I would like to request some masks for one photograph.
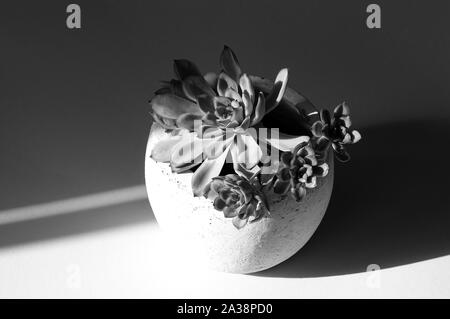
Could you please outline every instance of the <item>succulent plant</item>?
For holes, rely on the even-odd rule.
[[[315,152],[310,142],[306,140],[306,142],[301,143],[291,152],[283,152],[281,155],[278,170],[268,179],[266,184],[273,186],[274,193],[286,195],[289,191],[295,200],[300,201],[304,198],[308,189],[315,188],[317,185],[317,177],[324,177],[328,174],[329,168],[326,163],[321,163],[317,160]]]
[[[248,131],[249,127],[257,125],[263,118],[279,104],[285,92],[288,75],[287,69],[283,69],[277,74],[271,93],[265,94],[254,87],[248,75],[243,72],[233,51],[225,46],[220,58],[221,72],[218,76],[212,73],[203,76],[195,65],[187,60],[175,60],[174,67],[177,79],[166,82],[164,87],[156,92],[156,96],[150,102],[155,121],[167,129],[175,130],[174,134],[157,144],[150,155],[157,161],[170,162],[173,171],[180,172],[190,169],[200,164],[192,178],[192,188],[195,196],[200,196],[205,186],[214,177],[219,175],[229,152],[231,155],[234,169],[237,174],[249,178],[259,171],[258,164],[261,160],[263,153],[257,141],[258,137]],[[305,138],[279,134],[275,139],[267,138],[262,142],[271,143],[283,150],[291,149]]]
[[[350,129],[351,124],[349,108],[344,102],[335,108],[332,116],[328,110],[322,110],[319,115],[313,104],[293,90],[287,90],[288,70],[282,69],[273,82],[258,76],[244,73],[235,54],[229,47],[225,46],[220,57],[221,72],[202,74],[194,63],[184,59],[174,60],[175,79],[165,81],[150,102],[151,112],[155,122],[166,130],[167,135],[153,146],[151,156],[155,161],[169,163],[173,172],[180,173],[192,169],[193,173],[191,181],[194,196],[204,196],[212,200],[215,209],[222,212],[226,218],[232,218],[235,226],[240,229],[250,222],[255,222],[269,213],[265,192],[271,189],[277,194],[286,195],[290,192],[295,200],[302,201],[308,190],[317,186],[317,178],[327,176],[329,168],[326,163],[331,145],[339,161],[346,161],[350,158],[344,146],[358,142],[362,138],[358,131]],[[231,166],[224,169],[225,161],[231,158],[234,173],[223,176]]]
[[[265,114],[275,108],[280,101],[286,88],[288,73],[287,69],[282,69],[277,76],[272,91],[266,98],[262,92],[255,91],[248,75],[243,73],[236,56],[230,48],[225,45],[220,58],[220,63],[222,70],[220,74],[210,73],[203,76],[195,64],[186,59],[174,60],[174,69],[177,79],[163,82],[163,87],[155,92],[155,96],[150,102],[154,119],[166,129],[184,128],[194,131],[194,120],[201,120],[208,125],[221,128],[236,128],[240,126],[245,129],[260,122]]]
[[[243,227],[249,222],[251,223],[259,220],[269,213],[265,195],[260,191],[261,187],[257,178],[247,179],[235,174],[229,174],[224,176],[215,177],[208,183],[204,189],[204,196],[212,200],[215,209],[223,212],[225,218],[233,218],[233,225],[239,229]]]
[[[315,122],[311,128],[313,135],[317,138],[315,143],[321,152],[331,143],[338,160],[342,162],[346,162],[350,160],[350,156],[346,150],[344,145],[357,143],[362,138],[358,131],[350,129],[351,124],[349,107],[348,107],[345,102],[335,107],[332,118],[329,110],[322,110],[320,113],[320,121]]]

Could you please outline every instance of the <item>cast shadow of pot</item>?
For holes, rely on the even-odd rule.
[[[412,263],[450,254],[450,197],[448,184],[450,175],[448,167],[449,160],[447,148],[450,144],[450,121],[423,121],[375,126],[361,130],[364,139],[358,144],[349,147],[353,160],[346,164],[337,163],[334,189],[331,201],[324,219],[316,232],[306,246],[287,261],[271,269],[254,274],[258,276],[279,277],[320,277],[364,272],[370,264],[379,265],[382,269]]]

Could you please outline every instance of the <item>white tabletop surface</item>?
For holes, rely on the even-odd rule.
[[[153,217],[147,203],[143,200],[126,206],[131,218],[140,214],[149,218],[134,218],[136,222],[112,222],[106,227],[97,227],[95,219],[89,219],[87,214],[99,214],[98,211],[72,213],[85,215],[83,221],[92,225],[77,225],[81,219],[68,215],[60,217],[63,221],[56,223],[49,216],[46,221],[36,221],[27,226],[13,225],[2,226],[6,232],[16,233],[15,226],[23,231],[37,229],[38,235],[29,237],[24,233],[2,244],[0,251],[0,298],[28,297],[87,298],[122,297],[127,298],[353,298],[388,298],[431,297],[450,298],[450,256],[439,257],[371,272],[364,271],[333,276],[286,276],[276,268],[271,272],[261,275],[241,275],[218,273],[203,270],[189,262],[189,252],[180,252],[174,244],[166,240]],[[39,231],[40,223],[47,223],[48,232]],[[302,267],[297,264],[288,261],[289,267]],[[61,228],[59,232],[52,228]],[[118,218],[110,215],[110,219]]]

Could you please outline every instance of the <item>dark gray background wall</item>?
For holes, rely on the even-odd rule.
[[[280,68],[287,66],[290,70],[290,86],[299,90],[320,107],[332,107],[345,99],[351,104],[355,125],[361,128],[365,143],[354,147],[354,169],[359,173],[380,169],[388,184],[395,181],[406,159],[411,170],[417,169],[411,182],[421,187],[436,176],[432,167],[423,168],[423,156],[430,153],[441,161],[439,154],[448,140],[446,126],[441,120],[449,117],[450,43],[450,1],[374,1],[382,6],[382,30],[368,30],[365,25],[365,9],[370,1],[232,1],[75,1],[82,7],[82,30],[68,30],[65,25],[67,1],[2,1],[0,18],[0,209],[4,209],[143,183],[143,166],[145,146],[150,120],[147,103],[160,80],[171,77],[173,58],[185,57],[197,61],[204,71],[217,70],[218,56],[224,43],[232,46],[247,72],[273,77]],[[371,152],[384,161],[385,166],[362,164],[371,158]],[[437,141],[428,148],[428,137]],[[439,129],[433,129],[435,121],[439,121]],[[406,140],[409,147],[401,148]]]

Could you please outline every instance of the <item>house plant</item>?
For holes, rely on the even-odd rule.
[[[361,135],[351,128],[349,109],[346,103],[339,104],[332,114],[327,110],[318,111],[309,100],[287,86],[288,70],[283,68],[273,81],[243,72],[234,51],[225,46],[220,57],[221,72],[202,74],[195,64],[187,60],[174,60],[176,79],[165,81],[150,102],[153,122],[148,142],[146,156],[146,183],[150,202],[158,223],[195,254],[195,259],[213,269],[237,273],[250,273],[270,268],[295,254],[310,238],[318,226],[325,212],[331,195],[333,180],[333,153],[338,160],[345,162],[350,158],[344,146],[360,141]]]

